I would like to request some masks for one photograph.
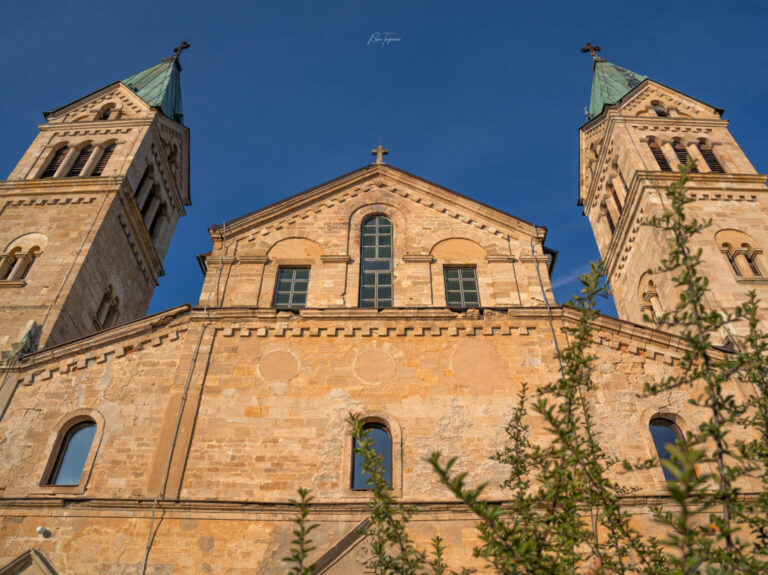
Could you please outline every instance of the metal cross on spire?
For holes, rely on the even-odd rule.
[[[177,60],[180,56],[182,51],[186,49],[190,48],[191,45],[185,40],[181,42],[179,46],[175,47],[173,51],[176,59],[177,57]]]
[[[598,60],[600,58],[597,53],[601,50],[600,46],[593,46],[591,43],[587,42],[585,46],[581,50],[582,54],[583,53],[589,52],[592,56],[594,60]]]
[[[376,155],[376,164],[384,164],[383,155],[388,155],[388,149],[384,148],[380,143],[376,149],[372,149],[372,155]]]

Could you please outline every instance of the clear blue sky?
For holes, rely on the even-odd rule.
[[[0,175],[7,175],[34,137],[43,110],[52,109],[158,62],[184,38],[193,46],[183,54],[182,86],[186,124],[191,128],[191,186],[193,203],[176,232],[150,312],[198,299],[202,278],[194,256],[211,249],[207,226],[233,218],[371,162],[370,150],[381,141],[390,149],[389,163],[548,228],[547,245],[561,252],[553,282],[558,301],[565,301],[578,286],[572,279],[598,253],[587,221],[577,206],[577,129],[583,122],[591,83],[590,58],[579,51],[586,41],[601,45],[606,59],[724,109],[733,133],[759,172],[768,173],[768,1],[746,0],[651,3],[591,2],[393,2],[226,2],[0,2],[4,30],[0,38],[0,122]],[[394,32],[401,40],[385,47],[365,45],[373,32]]]

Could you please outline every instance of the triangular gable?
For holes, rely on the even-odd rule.
[[[546,228],[534,224],[422,178],[387,164],[371,164],[354,171],[222,224],[229,234],[238,234],[260,228],[327,201],[335,195],[371,180],[378,183],[389,184],[406,195],[413,196],[423,205],[454,216],[468,224],[486,229],[489,233],[525,237],[535,236],[537,241],[546,235]],[[210,228],[212,234],[223,227],[217,225]]]
[[[76,121],[80,116],[89,114],[93,108],[98,107],[110,100],[116,100],[123,104],[125,117],[135,117],[148,115],[152,108],[132,90],[120,82],[115,82],[52,111],[44,112],[44,116],[49,123]]]
[[[57,575],[56,571],[51,565],[41,552],[31,549],[18,557],[3,567],[0,567],[0,575]]]
[[[586,129],[596,124],[604,117],[604,113],[611,109],[626,110],[636,104],[651,92],[656,92],[670,98],[677,104],[684,103],[686,106],[693,105],[699,106],[711,113],[717,114],[719,116],[723,115],[724,109],[720,108],[684,93],[659,82],[647,78],[640,83],[613,104],[606,104],[600,113],[595,117],[589,120],[580,127],[580,131]]]

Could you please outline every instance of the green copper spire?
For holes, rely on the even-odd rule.
[[[596,52],[601,49],[588,43],[581,52],[590,52],[593,58],[593,76],[590,107],[587,115],[589,120],[593,119],[603,111],[604,106],[614,104],[648,77],[640,75],[611,63],[599,57]]]
[[[180,73],[182,69],[179,60],[182,49],[187,49],[190,45],[184,42],[174,50],[174,56],[164,59],[158,64],[122,80],[123,84],[130,88],[149,105],[160,109],[166,117],[183,124],[183,114],[180,83]]]

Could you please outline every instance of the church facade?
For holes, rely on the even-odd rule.
[[[534,389],[558,377],[557,348],[567,346],[561,327],[576,322],[576,313],[554,302],[550,281],[557,253],[545,246],[547,230],[385,163],[381,146],[375,162],[210,230],[211,252],[198,257],[204,277],[199,302],[145,316],[174,227],[189,203],[189,136],[181,108],[179,51],[159,64],[47,114],[39,134],[0,189],[0,378],[0,573],[285,573],[297,487],[312,489],[316,573],[363,574],[370,550],[357,530],[366,517],[368,493],[356,477],[347,414],[355,411],[379,435],[394,496],[416,508],[412,531],[418,545],[439,534],[445,541],[449,565],[474,565],[475,521],[438,482],[425,459],[434,451],[461,456],[458,466],[491,485],[487,497],[503,501],[505,469],[489,458],[498,448],[521,385]],[[675,177],[676,164],[694,159],[691,208],[715,221],[710,233],[700,239],[711,284],[711,306],[730,310],[752,287],[768,302],[768,271],[761,247],[768,245],[766,177],[757,174],[728,131],[721,110],[595,57],[590,117],[580,131],[579,203],[590,221],[608,270],[620,318],[601,316],[596,322],[596,390],[588,397],[605,451],[619,458],[646,459],[657,455],[651,430],[660,423],[681,432],[707,417],[687,402],[691,390],[679,389],[654,397],[642,396],[643,384],[670,375],[683,350],[677,336],[657,329],[653,319],[671,306],[675,295],[669,278],[645,275],[664,251],[663,240],[640,223],[663,207],[663,187]],[[624,501],[640,528],[652,530],[649,507],[669,500],[661,466],[621,476],[634,493]],[[531,418],[532,440],[547,441],[542,422]],[[752,390],[735,386],[731,391],[743,398]],[[747,493],[759,490],[758,482],[741,486]],[[724,345],[738,334],[722,333]]]

